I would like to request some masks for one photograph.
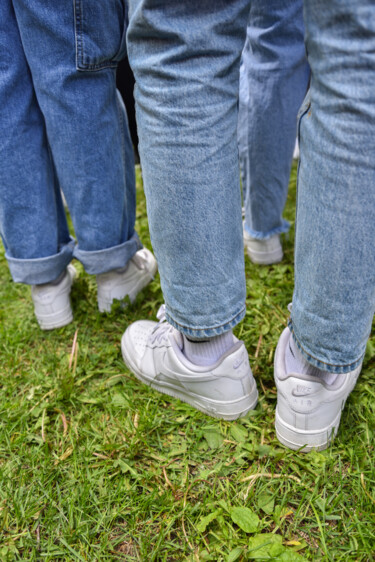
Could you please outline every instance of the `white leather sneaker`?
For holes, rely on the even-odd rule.
[[[243,231],[244,243],[249,257],[252,262],[256,264],[267,265],[278,263],[283,259],[283,252],[279,233],[267,239],[254,239],[244,228]]]
[[[128,327],[123,336],[121,344],[123,358],[126,364],[139,380],[161,392],[180,399],[208,415],[229,420],[233,420],[243,416],[257,405],[258,391],[251,370],[246,349],[243,343],[235,338],[234,346],[210,367],[200,367],[187,360],[182,351],[183,341],[182,335],[165,320],[163,304],[158,313],[159,323],[146,320],[136,322]]]
[[[296,373],[287,373],[285,365],[285,355],[291,333],[287,327],[281,335],[276,350],[274,364],[274,376],[277,389],[277,401],[275,427],[277,437],[282,444],[291,449],[306,452],[313,449],[322,450],[328,447],[333,440],[337,433],[340,422],[341,414],[348,396],[355,386],[361,367],[345,374],[339,374],[333,384],[328,385],[319,377]]]
[[[72,284],[77,275],[76,270],[73,265],[69,264],[66,270],[65,275],[58,284],[54,284],[48,283],[40,285],[35,285],[31,287],[31,293],[34,305],[35,314],[38,322],[41,329],[46,330],[50,330],[64,326],[70,323],[73,319],[73,317],[70,300],[70,293]]]
[[[132,303],[138,294],[154,277],[157,271],[157,263],[152,253],[148,250],[144,248],[137,252],[130,260],[125,268],[115,270],[105,273],[96,275],[98,307],[100,312],[110,312],[114,300],[123,300],[127,295]]]

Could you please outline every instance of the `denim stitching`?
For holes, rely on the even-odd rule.
[[[80,54],[83,58],[83,43],[81,25],[82,25],[81,21],[81,17],[82,9],[80,5],[80,0],[73,0],[74,20],[75,34],[76,56],[76,66],[78,70],[80,68],[80,64],[83,66],[83,60],[80,62],[79,60]]]
[[[288,326],[293,335],[293,338],[299,350],[303,353],[305,357],[316,362],[318,364],[332,368],[334,372],[338,372],[343,369],[350,369],[349,373],[360,365],[363,360],[363,356],[351,363],[343,365],[337,365],[325,362],[318,359],[313,356],[308,352],[304,348],[300,343],[297,338],[294,330],[293,325],[291,318],[288,321]]]
[[[228,321],[216,326],[207,328],[191,328],[183,325],[173,319],[170,315],[166,309],[166,315],[168,322],[175,326],[177,329],[180,328],[191,331],[198,332],[214,331],[223,327],[231,325],[234,326],[238,317],[245,313],[246,307],[244,306],[233,318]]]
[[[76,67],[78,71],[96,71],[101,70],[107,68],[117,68],[119,62],[111,61],[107,61],[97,64],[89,64],[84,62],[84,43],[82,25],[82,13],[83,13],[81,0],[73,0],[74,20],[75,35],[76,57]]]
[[[246,225],[246,221],[244,224],[244,229],[252,238],[260,240],[266,240],[273,236],[277,234],[282,234],[288,232],[291,226],[290,222],[282,218],[282,224],[278,227],[276,227],[269,231],[265,233],[253,230]]]

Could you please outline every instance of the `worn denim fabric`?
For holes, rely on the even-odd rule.
[[[244,309],[244,289],[242,241],[236,148],[236,117],[238,63],[248,7],[244,1],[175,3],[170,1],[133,0],[129,36],[129,54],[138,82],[137,98],[140,141],[151,233],[160,268],[169,321],[183,332],[200,337],[223,332],[242,318]],[[312,71],[311,98],[303,112],[299,128],[301,152],[299,172],[296,241],[296,281],[291,324],[297,343],[307,359],[313,364],[333,372],[351,371],[362,359],[375,308],[375,106],[374,102],[375,82],[375,6],[371,0],[330,0],[306,0],[305,7],[309,60]]]
[[[33,284],[49,282],[59,276],[74,255],[89,273],[101,273],[124,265],[141,246],[134,229],[135,213],[135,187],[133,155],[124,108],[115,88],[116,65],[125,53],[126,14],[123,1],[111,0],[101,3],[94,0],[65,0],[58,2],[51,0],[2,0],[0,8],[0,230],[11,272],[15,281]],[[60,187],[64,192],[71,214],[78,242],[76,247],[69,235],[60,195]]]
[[[239,322],[245,314],[245,285],[238,153],[236,132],[237,128],[240,55],[245,41],[246,25],[250,8],[248,0],[194,0],[187,2],[144,0],[131,0],[128,39],[128,55],[136,80],[136,97],[141,159],[151,239],[158,262],[168,321],[182,332],[199,337],[211,336],[225,332]]]
[[[286,200],[293,152],[297,128],[297,113],[306,93],[310,73],[305,51],[304,40],[303,8],[302,0],[252,0],[246,40],[240,68],[240,89],[238,131],[238,141],[241,173],[245,210],[245,228],[252,237],[259,239],[266,239],[273,235],[288,231],[290,224],[281,217]]]
[[[310,363],[331,372],[342,373],[351,371],[361,363],[370,331],[375,309],[375,50],[375,5],[373,0],[329,0],[306,0],[304,6],[307,37],[307,49],[312,73],[311,90],[303,108],[299,126],[301,151],[298,180],[298,193],[295,262],[295,286],[291,319],[291,327],[300,349]]]

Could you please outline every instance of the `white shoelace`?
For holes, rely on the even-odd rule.
[[[174,328],[167,322],[165,314],[165,304],[160,306],[160,307],[157,313],[157,318],[159,322],[155,327],[152,332],[150,336],[150,343],[162,343],[163,340],[167,342],[169,334],[173,332]]]

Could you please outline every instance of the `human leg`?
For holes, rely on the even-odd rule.
[[[229,330],[243,318],[245,295],[241,210],[236,139],[239,62],[248,11],[248,1],[217,2],[213,10],[210,2],[177,3],[146,1],[132,2],[129,30],[129,57],[137,82],[137,113],[141,158],[152,244],[160,262],[161,280],[166,306],[159,324],[148,321],[137,322],[128,328],[122,339],[122,350],[125,361],[138,378],[158,390],[179,398],[210,415],[231,419],[243,415],[257,403],[257,391],[243,343],[236,340]]]
[[[51,2],[14,0],[15,11],[28,64],[31,71],[35,92],[45,120],[47,133],[59,183],[65,195],[78,239],[75,255],[84,265],[87,272],[97,274],[119,267],[123,267],[141,246],[134,230],[135,210],[135,190],[133,156],[125,112],[115,86],[115,74],[117,63],[123,57],[126,15],[120,3],[110,2],[100,6],[90,0],[83,2]]]
[[[1,3],[0,12],[0,34],[1,48],[0,52],[2,73],[0,79],[0,131],[0,228],[12,277],[16,281],[30,284],[47,283],[57,278],[65,269],[72,258],[73,246],[68,230],[47,138],[44,120],[33,89],[32,79],[24,53],[15,14],[10,0]]]
[[[151,238],[159,265],[168,321],[187,335],[202,337],[217,335],[231,328],[242,319],[245,311],[245,285],[241,217],[241,208],[236,137],[239,63],[249,5],[247,0],[216,3],[213,10],[210,2],[179,3],[165,2],[159,6],[153,1],[132,2],[128,38],[129,59],[135,74],[137,111],[141,158]]]
[[[251,3],[246,42],[242,55],[240,71],[240,89],[238,131],[238,141],[245,208],[244,238],[250,258],[256,263],[274,263],[282,258],[282,250],[279,241],[279,234],[287,231],[289,226],[282,216],[287,194],[297,123],[297,113],[307,89],[309,77],[309,68],[305,54],[302,0],[287,1],[283,0],[273,0],[267,3],[256,0]]]
[[[6,0],[0,6],[0,55],[2,72],[0,79],[0,104],[2,108],[0,115],[0,232],[6,251],[6,256],[12,277],[15,281],[32,285],[32,295],[37,319],[42,328],[47,329],[63,326],[73,320],[69,294],[74,274],[74,267],[68,265],[72,258],[74,243],[70,237],[46,134],[44,119],[35,95],[30,72],[26,60],[12,3]]]
[[[373,47],[375,32],[375,9],[372,2],[363,0],[355,5],[348,0],[328,4],[319,0],[305,0],[307,47],[312,74],[311,91],[305,104],[300,123],[300,143],[301,153],[299,170],[295,262],[295,284],[290,329],[301,356],[307,363],[320,370],[338,375],[334,383],[341,389],[346,388],[337,405],[321,416],[328,390],[320,383],[319,408],[312,408],[315,403],[311,385],[302,382],[298,375],[290,389],[281,383],[275,367],[275,376],[278,387],[277,427],[281,437],[289,432],[287,439],[297,446],[308,444],[312,433],[326,430],[320,441],[321,447],[327,446],[338,428],[341,410],[359,374],[375,310],[375,274],[373,265],[375,261],[375,194],[374,187],[375,167],[372,155],[375,149],[375,108],[373,102],[375,83],[375,57]],[[325,420],[324,427],[318,425],[320,419]],[[282,348],[287,352],[287,345],[278,345]]]
[[[15,11],[27,62],[29,66],[37,99],[43,113],[49,144],[59,184],[66,197],[79,244],[74,249],[74,256],[81,261],[88,273],[97,274],[99,310],[109,310],[114,298],[122,298],[129,294],[134,299],[134,286],[141,287],[150,281],[156,270],[156,263],[151,253],[141,249],[141,244],[134,229],[135,215],[135,179],[133,154],[125,109],[115,85],[115,73],[117,64],[125,52],[126,13],[123,5],[112,1],[100,6],[94,1],[53,3],[37,2],[30,3],[23,0],[14,0]],[[138,258],[133,260],[137,252]]]

